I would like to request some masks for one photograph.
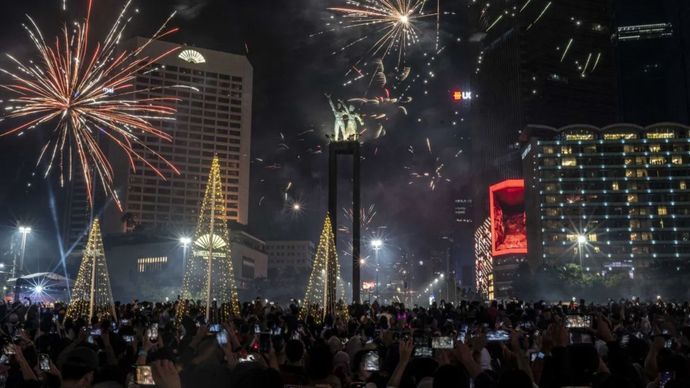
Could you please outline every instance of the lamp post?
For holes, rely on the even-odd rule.
[[[584,235],[578,235],[577,238],[578,249],[579,259],[581,269],[582,271],[583,265],[583,260],[582,251],[584,246],[587,242],[587,237]]]
[[[376,262],[376,299],[378,300],[380,296],[379,295],[379,272],[380,268],[379,261],[379,251],[383,245],[383,241],[380,239],[375,239],[371,241],[371,245],[374,250],[375,254]]]
[[[183,251],[183,274],[185,270],[186,271],[187,250],[191,243],[191,238],[187,237],[181,237],[178,242],[182,245]]]
[[[20,251],[19,272],[17,269],[17,257],[15,254],[14,256],[12,272],[12,278],[16,278],[18,272],[20,275],[23,270],[25,254],[27,237],[31,232],[33,228],[26,226],[19,226],[18,230],[21,235]]]

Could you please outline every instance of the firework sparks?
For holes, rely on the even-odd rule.
[[[345,45],[341,51],[368,39],[372,36],[374,41],[368,52],[369,55],[385,57],[396,52],[398,64],[403,60],[409,47],[419,42],[419,29],[416,24],[423,18],[436,16],[436,13],[426,14],[423,9],[428,0],[364,0],[360,2],[348,0],[346,6],[328,8],[329,10],[343,16],[345,28],[364,28],[373,30],[371,35],[367,34]]]
[[[375,204],[371,204],[368,208],[360,208],[360,231],[361,235],[367,235],[372,227],[373,222],[377,213],[375,206]],[[338,226],[338,231],[343,234],[349,236],[353,233],[350,227],[354,220],[352,208],[343,208],[346,222],[345,225]],[[343,251],[344,256],[352,256],[352,241],[348,238],[347,246]],[[369,256],[363,256],[361,260],[366,260]]]
[[[146,145],[137,134],[145,134],[170,142],[171,136],[155,127],[151,120],[174,120],[175,109],[172,105],[178,99],[165,97],[137,99],[135,94],[152,90],[137,90],[134,86],[135,76],[177,49],[173,49],[153,58],[139,56],[149,43],[177,31],[166,26],[172,15],[146,43],[131,51],[121,50],[118,46],[120,38],[131,19],[129,15],[131,0],[126,3],[106,37],[94,47],[89,46],[90,22],[93,0],[88,0],[85,19],[71,27],[64,26],[61,36],[56,37],[52,45],[48,44],[37,24],[29,16],[25,28],[39,55],[39,61],[23,61],[7,55],[17,70],[0,69],[12,81],[0,86],[12,94],[4,119],[16,122],[0,136],[21,135],[24,131],[40,127],[51,130],[52,135],[42,149],[38,162],[47,161],[45,176],[49,175],[55,163],[60,167],[60,184],[72,179],[73,163],[79,163],[86,184],[88,201],[93,204],[93,187],[96,180],[120,208],[120,202],[113,187],[113,168],[99,144],[100,136],[113,142],[128,156],[131,168],[135,169],[135,161],[141,162],[164,179],[164,173],[143,155],[154,155],[167,170],[180,174],[173,165]]]

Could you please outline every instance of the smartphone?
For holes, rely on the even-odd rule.
[[[93,336],[89,335],[87,338],[87,343],[92,344],[92,345],[95,344],[95,341]]]
[[[3,349],[3,353],[6,355],[12,355],[16,354],[15,351],[14,344],[10,343],[8,343],[4,345]]]
[[[589,315],[567,315],[566,318],[566,327],[570,329],[573,328],[590,328],[592,324],[592,317]]]
[[[466,336],[466,332],[462,331],[460,332],[459,332],[457,337],[456,340],[459,343],[465,343]]]
[[[510,333],[504,330],[497,330],[495,331],[490,331],[486,333],[486,340],[490,342],[508,342],[510,339]]]
[[[621,337],[621,339],[620,344],[621,348],[627,348],[630,339],[630,335],[626,334]]]
[[[218,343],[220,346],[224,346],[227,345],[228,341],[228,333],[226,330],[222,330],[217,333],[216,334],[216,339]]]
[[[100,328],[92,328],[90,332],[90,336],[95,336],[93,337],[100,336],[102,332]]]
[[[130,322],[129,319],[123,319],[120,321],[120,325],[123,326],[128,326]]]
[[[673,346],[673,340],[671,339],[667,339],[665,342],[664,347],[668,349],[672,348]]]
[[[533,362],[537,361],[538,360],[544,359],[545,355],[543,352],[536,352],[530,354],[530,361]]]
[[[221,325],[216,323],[217,324],[213,324],[209,325],[208,330],[209,333],[219,333],[221,330]]]
[[[429,358],[433,357],[433,349],[429,346],[430,342],[429,337],[425,336],[416,336],[413,338],[414,348],[413,356],[416,358]]]
[[[432,340],[432,349],[453,349],[453,345],[454,345],[452,337],[433,337]]]
[[[271,338],[270,333],[260,333],[259,338],[259,351],[262,353],[268,353],[270,349],[270,342]]]
[[[147,331],[147,333],[149,340],[153,342],[157,341],[158,337],[158,323],[152,323]]]
[[[39,365],[41,370],[44,371],[50,371],[51,368],[49,355],[44,353],[40,353]]]
[[[244,357],[237,358],[240,363],[245,362],[253,362],[255,359],[253,354],[248,354]]]
[[[364,370],[367,371],[379,371],[380,368],[379,361],[380,363],[378,351],[368,351],[364,356],[363,363],[364,361]]]
[[[261,333],[260,325],[259,324],[255,324],[254,327],[254,333],[257,334]]]
[[[8,365],[10,363],[10,359],[9,358],[6,354],[2,354],[1,356],[0,354],[0,364],[4,365]]]
[[[155,385],[152,374],[151,367],[146,365],[137,365],[136,368],[136,385]]]
[[[299,340],[301,339],[301,335],[300,334],[298,331],[294,331],[291,336],[291,339],[295,340]]]
[[[667,372],[662,372],[660,373],[659,382],[659,388],[663,388],[672,380],[674,376],[674,372],[665,371]]]
[[[280,336],[282,333],[282,328],[280,327],[273,327],[272,332],[271,330],[271,335],[276,336]]]
[[[131,343],[134,342],[134,336],[130,335],[125,335],[121,338],[127,343]]]

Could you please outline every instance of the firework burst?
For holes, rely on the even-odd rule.
[[[166,27],[172,15],[146,43],[132,50],[119,49],[120,38],[131,19],[129,13],[132,0],[127,1],[105,38],[94,45],[89,45],[90,22],[93,0],[88,0],[85,19],[69,28],[64,25],[61,36],[56,37],[52,44],[47,43],[37,24],[29,17],[25,28],[39,55],[38,60],[23,61],[7,55],[17,70],[0,69],[12,81],[0,86],[14,96],[8,102],[4,121],[13,122],[0,136],[20,134],[27,130],[41,128],[51,132],[49,139],[43,147],[38,162],[46,161],[45,177],[49,175],[56,163],[60,167],[60,184],[72,179],[73,165],[78,163],[84,178],[89,203],[93,204],[93,188],[95,179],[120,208],[120,202],[113,187],[113,168],[98,142],[102,139],[114,142],[128,157],[131,168],[135,169],[135,161],[141,162],[164,179],[164,173],[143,155],[155,155],[173,173],[179,173],[173,165],[147,146],[139,136],[145,134],[170,142],[172,137],[150,123],[154,120],[173,120],[175,111],[173,104],[177,99],[168,97],[137,99],[137,93],[150,91],[135,88],[134,82],[138,74],[145,71],[159,60],[175,51],[171,50],[153,58],[141,56],[142,51],[153,41],[177,31]]]
[[[389,54],[397,54],[397,61],[399,65],[405,56],[406,50],[411,46],[419,42],[419,29],[416,24],[423,18],[436,16],[437,12],[428,14],[423,11],[428,0],[367,0],[359,1],[347,0],[346,6],[327,8],[333,12],[338,14],[344,19],[342,25],[346,28],[365,29],[370,32],[342,47],[341,51],[371,38],[373,42],[367,54],[386,58]]]

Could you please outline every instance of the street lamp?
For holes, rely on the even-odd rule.
[[[187,249],[191,244],[192,240],[188,237],[181,237],[178,242],[182,245],[183,249],[183,274],[185,270],[186,272],[186,265]]]
[[[380,269],[379,260],[379,252],[382,246],[383,246],[383,241],[379,238],[371,240],[371,245],[375,252],[376,264],[376,298],[378,301],[379,297],[379,267]]]
[[[21,235],[20,254],[19,272],[21,273],[23,271],[27,237],[32,231],[32,228],[28,226],[19,226],[18,230]],[[13,265],[12,274],[12,278],[16,278],[17,274],[17,267],[16,256],[15,254]]]
[[[580,264],[581,270],[583,267],[583,262],[582,253],[583,247],[587,242],[587,237],[581,234],[577,236],[578,251]]]

